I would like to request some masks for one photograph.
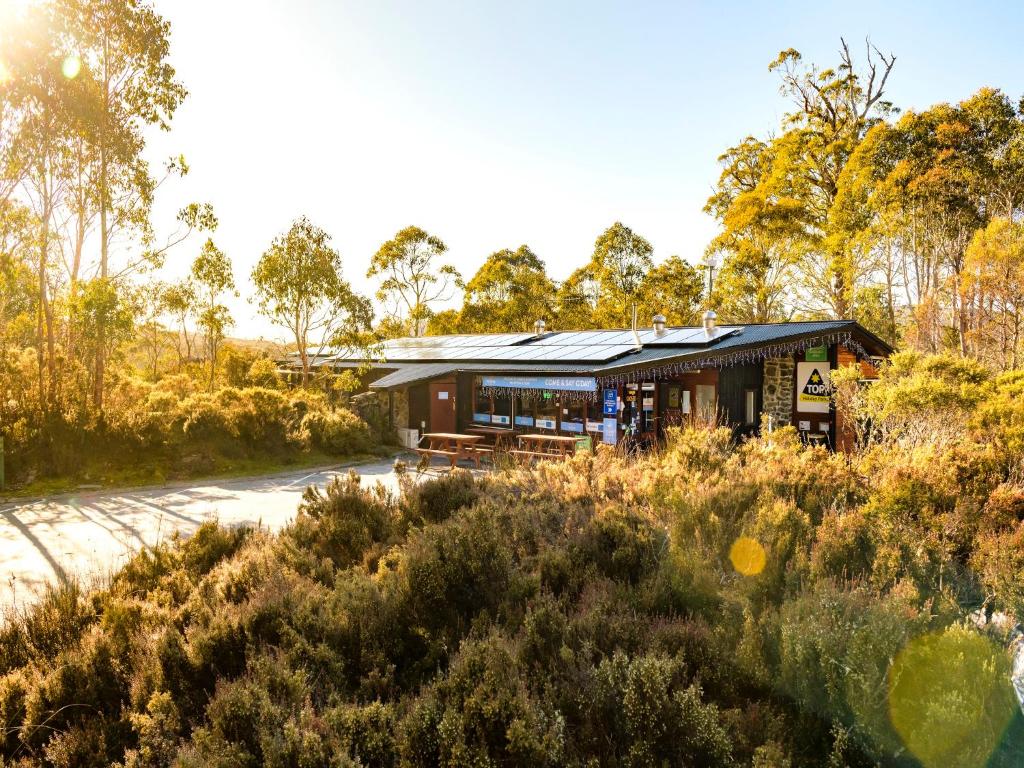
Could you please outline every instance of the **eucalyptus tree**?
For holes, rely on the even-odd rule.
[[[85,128],[85,143],[79,162],[93,192],[91,202],[98,219],[99,279],[112,277],[111,251],[118,236],[137,237],[145,244],[152,240],[149,215],[156,183],[144,158],[145,132],[150,126],[168,130],[172,116],[187,94],[168,61],[170,50],[170,24],[143,0],[55,0],[54,12],[79,72],[74,76],[87,86],[91,98]],[[101,343],[94,365],[94,404],[102,411],[104,393],[106,345]],[[78,244],[85,240],[84,229],[92,214],[86,200],[80,199]],[[102,324],[98,335],[106,333]]]
[[[526,244],[514,250],[504,249],[491,254],[466,284],[464,305],[455,324],[463,332],[505,332],[530,331],[537,319],[552,320],[554,312],[555,284],[547,275],[546,265]]]
[[[229,309],[222,301],[227,293],[236,293],[231,260],[208,238],[192,265],[190,278],[195,288],[195,309],[198,327],[202,332],[210,369],[209,384],[211,392],[215,386],[217,362],[221,344],[233,322]]]
[[[432,303],[449,299],[463,284],[460,274],[451,264],[440,263],[448,248],[442,240],[418,227],[410,226],[401,230],[391,239],[382,244],[372,258],[367,278],[379,277],[381,281],[376,297],[388,307],[392,317],[409,322],[408,333],[415,336],[421,334],[421,324],[430,317]]]
[[[311,350],[315,348],[314,356],[321,354],[324,348],[342,335],[368,330],[373,314],[368,301],[354,292],[342,276],[342,263],[340,253],[330,246],[330,235],[303,216],[294,222],[287,232],[277,237],[263,254],[252,272],[252,280],[262,314],[288,330],[294,340],[301,364],[303,386],[309,383]]]

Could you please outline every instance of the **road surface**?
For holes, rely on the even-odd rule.
[[[135,551],[167,539],[176,531],[188,536],[204,522],[215,519],[226,525],[251,524],[278,529],[294,518],[303,491],[309,484],[324,485],[333,477],[350,471],[348,467],[322,471],[304,471],[254,478],[201,481],[189,486],[120,491],[98,491],[0,505],[0,607],[29,605],[49,581],[78,578],[86,585],[101,584]],[[393,470],[394,458],[351,467],[368,483],[380,482],[397,491],[397,479]]]

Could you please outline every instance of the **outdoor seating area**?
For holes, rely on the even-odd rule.
[[[517,434],[512,430],[487,427],[471,427],[466,431],[474,434],[448,433],[424,433],[415,452],[427,460],[428,467],[433,458],[440,458],[448,462],[450,468],[454,469],[460,460],[471,461],[480,469],[482,459],[488,459],[493,465],[496,455],[505,455],[514,460],[530,462],[540,460],[564,460],[575,453],[582,438],[549,434]]]

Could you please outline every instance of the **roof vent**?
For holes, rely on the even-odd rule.
[[[665,334],[667,320],[665,316],[659,313],[655,315],[652,319],[653,328],[657,337]]]
[[[703,324],[706,335],[710,337],[715,336],[717,332],[716,320],[718,315],[712,310],[707,310],[703,316]]]
[[[540,336],[545,333],[546,325],[545,321],[542,319],[538,319],[534,324],[535,335]]]

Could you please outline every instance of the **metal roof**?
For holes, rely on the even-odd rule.
[[[388,389],[459,372],[562,373],[590,374],[597,376],[623,372],[654,365],[698,359],[713,359],[771,344],[814,340],[816,336],[845,332],[854,333],[872,354],[885,354],[892,351],[891,347],[853,321],[808,321],[771,324],[756,324],[721,328],[714,338],[701,345],[688,344],[686,339],[693,334],[676,334],[674,343],[647,343],[638,348],[635,344],[627,351],[611,359],[590,362],[535,355],[525,359],[521,357],[493,357],[485,360],[457,359],[436,362],[400,361],[377,362],[372,366],[379,369],[396,369],[370,384],[371,388]],[[622,331],[572,332],[588,337],[577,339],[584,343],[608,338],[596,338],[588,334],[622,333]],[[528,347],[538,351],[573,345],[553,344],[535,344],[532,340]],[[522,348],[524,342],[518,341],[495,350]],[[693,331],[697,329],[669,329],[664,336],[680,331]],[[351,365],[351,361],[339,360],[334,364],[345,366]],[[569,332],[559,334],[545,334],[544,340],[556,335],[569,336]],[[466,348],[479,348],[475,343]]]

